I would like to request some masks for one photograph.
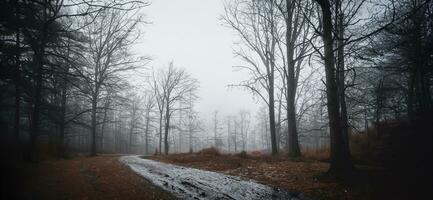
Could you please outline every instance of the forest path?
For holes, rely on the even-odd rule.
[[[251,181],[246,181],[234,176],[224,175],[219,173],[190,168],[164,163],[143,158],[139,156],[122,156],[120,161],[131,168],[135,172],[151,182],[155,185],[160,187],[170,192],[180,199],[234,199],[238,200],[247,199],[279,199],[302,200],[310,199],[302,195],[300,195],[261,184]]]

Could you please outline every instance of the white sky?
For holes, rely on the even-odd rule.
[[[244,91],[236,88],[232,89],[228,89],[226,85],[236,83],[247,78],[245,73],[234,71],[232,66],[239,65],[240,61],[233,56],[232,49],[237,39],[236,35],[229,29],[221,25],[219,18],[223,11],[224,0],[152,0],[150,6],[143,9],[147,21],[152,22],[150,25],[146,25],[143,31],[145,32],[141,43],[137,45],[137,51],[141,54],[153,57],[150,65],[156,68],[167,65],[170,61],[174,61],[174,65],[185,69],[200,81],[200,89],[199,93],[200,99],[196,106],[202,117],[209,119],[213,111],[219,110],[220,117],[227,114],[235,114],[241,109],[249,109],[253,115],[256,111],[258,106],[250,93]]]

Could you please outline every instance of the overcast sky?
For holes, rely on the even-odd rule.
[[[150,6],[142,10],[146,15],[146,20],[153,23],[144,27],[144,35],[142,41],[137,47],[140,54],[152,56],[152,61],[149,66],[157,67],[166,66],[170,61],[174,61],[174,65],[185,69],[200,81],[201,88],[199,94],[200,98],[196,108],[204,118],[209,118],[214,110],[220,110],[221,116],[227,114],[234,114],[241,109],[246,109],[251,110],[252,115],[256,111],[258,106],[250,93],[235,88],[231,89],[226,88],[228,84],[236,83],[247,78],[245,73],[234,70],[232,66],[241,64],[239,59],[233,57],[233,43],[237,41],[237,38],[233,31],[221,25],[219,18],[223,13],[224,1],[220,0],[152,0]]]

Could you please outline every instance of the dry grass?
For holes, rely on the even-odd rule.
[[[375,129],[370,129],[366,132],[354,134],[350,135],[349,145],[351,154],[355,160],[359,161],[363,161],[370,160],[372,155],[374,154],[377,149],[382,143],[378,138]],[[330,152],[330,147],[323,147],[319,149],[306,149],[302,150],[302,155],[305,159],[321,161],[327,162],[329,160]]]
[[[330,151],[329,147],[323,147],[325,148],[317,149],[306,149],[302,151],[302,154],[303,158],[313,160],[322,161],[326,161],[329,159]]]
[[[171,195],[154,186],[147,181],[137,175],[118,161],[119,156],[108,156],[86,157],[83,156],[70,159],[49,160],[38,163],[30,164],[25,165],[19,172],[22,176],[21,184],[18,188],[14,188],[16,191],[10,199],[105,199],[174,199]]]

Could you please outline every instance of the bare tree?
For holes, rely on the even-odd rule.
[[[334,52],[333,48],[334,44],[333,33],[332,35],[333,29],[331,6],[329,0],[315,0],[321,8],[321,14],[323,26],[323,31],[322,35],[324,46],[324,56],[326,77],[327,105],[328,109],[329,125],[331,141],[331,163],[329,172],[336,173],[351,171],[353,167],[350,157],[350,153],[347,145],[344,144],[344,138],[342,132],[341,119],[339,110],[340,104],[338,90],[338,86],[334,58]]]
[[[276,62],[278,50],[277,49],[277,44],[282,36],[280,19],[276,8],[271,1],[234,1],[233,4],[227,4],[225,7],[225,15],[222,17],[225,24],[235,31],[239,35],[242,42],[246,47],[248,51],[241,48],[234,53],[247,63],[247,66],[237,66],[246,71],[251,75],[251,79],[245,81],[235,85],[247,89],[256,95],[268,105],[269,109],[269,122],[272,151],[273,156],[278,154],[275,121],[275,105],[274,94],[276,74],[275,73],[277,65]],[[258,61],[248,52],[251,52],[261,60]]]
[[[268,111],[267,112],[268,107],[266,106],[261,106],[256,114],[255,119],[256,117],[257,123],[257,130],[259,131],[261,142],[262,148],[263,148],[269,151],[270,143],[269,137],[267,137],[269,130],[267,125],[269,122],[269,116],[267,115]]]
[[[237,149],[238,145],[238,141],[239,127],[240,126],[238,117],[237,116],[233,116],[232,121],[233,119],[234,129],[232,137],[233,142],[234,146],[234,151],[236,154],[238,147]]]
[[[119,75],[124,72],[136,68],[135,64],[139,61],[133,58],[129,52],[129,48],[134,42],[138,38],[139,34],[136,29],[141,20],[136,5],[129,5],[124,9],[107,9],[95,15],[91,14],[83,23],[90,23],[90,25],[86,26],[83,33],[88,39],[87,48],[88,52],[85,56],[88,64],[86,69],[81,72],[83,77],[86,81],[83,90],[88,94],[88,98],[91,103],[91,132],[92,138],[90,155],[97,155],[96,143],[97,127],[98,123],[97,119],[97,115],[100,109],[99,104],[101,97],[109,87],[114,88],[119,87]]]
[[[214,138],[213,136],[214,143],[214,147],[219,148],[223,145],[223,144],[222,140],[220,136],[220,132],[221,128],[222,128],[219,120],[218,119],[218,110],[215,110],[213,113],[213,130]]]
[[[168,155],[169,149],[168,137],[170,126],[170,121],[172,116],[175,111],[179,111],[175,107],[176,103],[180,102],[184,102],[188,99],[188,95],[196,95],[198,88],[198,81],[190,76],[184,69],[178,68],[175,67],[171,61],[167,68],[164,68],[158,71],[159,72],[154,79],[155,84],[154,88],[156,88],[157,94],[157,98],[161,98],[159,100],[158,107],[160,107],[160,115],[162,110],[164,114],[164,153]],[[160,117],[160,121],[163,119]],[[160,127],[161,130],[161,124]]]
[[[129,140],[128,151],[129,153],[133,153],[134,141],[135,137],[138,133],[136,130],[140,128],[141,123],[142,119],[142,111],[141,106],[142,108],[141,97],[139,96],[134,94],[130,94],[129,104],[128,106],[129,108],[129,119],[130,117],[129,131],[128,136],[129,134]]]
[[[158,110],[159,118],[159,130],[158,128],[159,139],[158,152],[161,153],[162,151],[162,133],[164,116],[165,104],[166,103],[164,99],[165,91],[162,86],[163,84],[158,79],[157,75],[153,69],[152,71],[152,80],[150,83],[152,90],[154,91],[154,95],[156,102]]]
[[[240,133],[242,141],[242,150],[245,151],[246,151],[247,144],[248,140],[248,133],[250,125],[250,115],[249,111],[245,110],[240,110],[238,116],[239,114],[239,123]]]
[[[309,38],[312,37],[310,25],[307,18],[311,18],[314,10],[310,1],[284,0],[276,0],[275,3],[284,18],[285,26],[285,49],[282,48],[279,41],[279,48],[283,56],[286,60],[281,67],[282,69],[283,84],[285,89],[285,96],[287,112],[286,113],[288,129],[287,145],[289,156],[297,157],[300,156],[300,150],[298,138],[298,132],[296,122],[296,104],[295,100],[299,77],[304,58],[307,57],[310,52]],[[284,49],[285,51],[285,57],[284,54]]]
[[[194,109],[194,103],[197,99],[197,96],[191,92],[188,96],[187,102],[186,117],[186,123],[188,135],[189,151],[191,153],[194,151],[194,147],[193,140],[196,136],[196,132],[197,133],[203,130],[198,114]]]
[[[230,142],[232,135],[232,117],[230,115],[226,115],[228,116],[225,116],[225,120],[227,124],[227,151],[230,152],[230,146],[231,142]]]
[[[151,129],[152,118],[151,114],[154,112],[155,102],[155,97],[152,91],[145,91],[143,95],[144,118],[145,122],[144,132],[145,142],[144,147],[145,149],[144,154],[147,155],[149,154],[150,131]]]

